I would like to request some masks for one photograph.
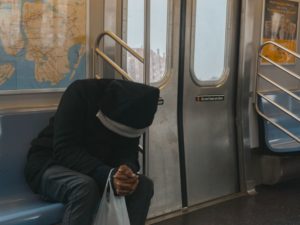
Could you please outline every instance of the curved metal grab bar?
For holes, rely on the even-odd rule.
[[[260,92],[258,92],[258,95],[262,97],[264,99],[270,103],[274,106],[276,107],[291,117],[299,122],[300,122],[300,118],[295,114],[286,109],[279,104],[267,97],[262,93]]]
[[[264,59],[270,63],[271,64],[275,66],[281,70],[287,73],[297,79],[300,80],[300,76],[294,72],[285,68],[282,66],[276,63],[272,60],[266,57],[261,54],[258,56]]]
[[[144,58],[141,56],[136,52],[124,41],[115,34],[114,33],[109,31],[105,31],[98,36],[96,41],[95,44],[95,50],[94,50],[96,54],[97,55],[101,57],[107,62],[118,72],[124,77],[128,80],[129,80],[133,81],[132,77],[124,70],[117,64],[106,55],[103,51],[99,49],[99,45],[104,36],[108,36],[113,39],[113,40],[124,48],[129,52],[142,63],[144,64]],[[95,72],[96,60],[94,56],[93,71],[94,76],[96,76]]]
[[[299,143],[300,143],[300,138],[299,138],[295,135],[280,125],[276,122],[272,121],[272,119],[271,119],[262,112],[260,111],[258,107],[256,109],[258,114],[273,125],[285,133]]]
[[[272,41],[268,41],[266,42],[260,46],[259,51],[260,54],[261,52],[265,46],[269,45],[273,45],[287,52],[292,55],[293,55],[297,58],[300,59],[300,54],[297,53],[277,43]]]
[[[287,89],[275,82],[263,75],[264,74],[258,73],[258,76],[265,80],[266,81],[270,83],[279,89],[280,89],[284,92],[289,94],[290,96],[299,101],[300,101],[300,97]],[[258,94],[258,91],[257,92]]]
[[[258,96],[260,96],[266,100],[270,103],[275,107],[279,109],[286,114],[299,122],[300,119],[293,113],[275,102],[265,96],[262,92],[258,91],[258,79],[259,77],[263,79],[274,86],[278,88],[285,93],[290,96],[299,101],[300,100],[299,96],[296,95],[287,89],[285,88],[275,81],[267,77],[259,72],[259,68],[260,58],[264,59],[265,60],[276,67],[290,75],[298,80],[300,80],[300,76],[294,72],[291,71],[285,68],[262,54],[263,49],[268,45],[273,45],[282,50],[294,56],[299,59],[300,59],[300,54],[297,53],[277,43],[272,41],[268,41],[261,45],[259,49],[258,55],[257,68],[257,73],[255,79],[255,106],[257,113],[261,116],[266,120],[285,133],[299,143],[300,143],[300,138],[280,125],[265,114],[259,109],[258,102]]]

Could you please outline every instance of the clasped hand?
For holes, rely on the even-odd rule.
[[[136,189],[138,185],[139,181],[139,176],[132,171],[127,165],[121,165],[113,177],[113,182],[115,189],[116,193],[121,196],[129,195],[133,193]]]

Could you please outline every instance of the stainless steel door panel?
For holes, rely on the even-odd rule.
[[[185,105],[184,107],[191,110],[184,114],[185,145],[187,174],[188,192],[188,199],[189,205],[192,205],[237,192],[237,162],[234,135],[234,122],[232,118],[233,112],[226,107],[227,101],[223,103],[208,102],[206,103],[197,103],[190,106]],[[194,101],[193,95],[190,98],[190,101]],[[191,92],[196,90],[190,89]]]
[[[228,78],[218,86],[214,87],[202,87],[198,85],[193,81],[190,70],[192,45],[191,43],[193,6],[192,1],[188,1],[187,11],[186,47],[184,85],[184,101],[183,106],[184,136],[186,165],[188,204],[193,205],[238,192],[238,172],[235,130],[234,92],[236,75],[235,76],[237,46],[231,43],[238,43],[236,37],[236,24],[231,21],[237,21],[238,3],[234,0],[229,0],[230,10],[229,20],[231,20],[227,28],[229,33],[227,42],[230,44],[226,53],[226,60],[228,60],[229,74]],[[224,96],[224,101],[210,101],[206,102],[196,101],[196,96],[205,96],[208,95],[217,95]]]
[[[147,163],[148,174],[154,182],[154,193],[148,217],[151,217],[165,214],[182,208],[181,199],[181,183],[180,176],[179,155],[178,138],[177,117],[178,75],[179,35],[180,1],[170,1],[172,4],[172,18],[170,21],[170,30],[172,39],[170,47],[171,67],[168,71],[170,78],[165,88],[161,91],[160,96],[164,99],[164,104],[159,106],[153,123],[149,132],[149,147]]]
[[[152,202],[151,209],[149,215],[150,217],[164,214],[181,208],[181,195],[180,178],[179,159],[178,146],[177,123],[177,83],[175,80],[177,76],[173,76],[172,81],[166,89],[162,91],[161,96],[164,100],[164,105],[159,106],[155,121],[154,122],[150,129],[149,161],[148,169],[150,178],[153,179],[154,183],[155,193]]]

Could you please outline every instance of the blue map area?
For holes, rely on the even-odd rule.
[[[24,48],[18,52],[15,56],[7,54],[4,48],[2,41],[0,37],[0,66],[9,64],[13,66],[15,70],[12,76],[2,84],[0,82],[0,91],[15,90],[26,90],[33,89],[31,90],[42,89],[52,89],[63,88],[67,87],[70,83],[77,79],[82,79],[86,78],[86,54],[80,55],[81,44],[76,44],[69,48],[68,53],[69,69],[69,73],[63,75],[63,79],[56,84],[51,83],[50,81],[44,82],[38,82],[35,77],[35,62],[27,60],[26,57],[28,43],[28,39],[24,27],[24,23],[20,23],[20,32],[22,39],[24,42]],[[26,2],[26,0],[22,0],[20,6],[20,10],[22,10],[24,2]],[[9,10],[10,5],[7,5],[7,10]],[[29,2],[34,2],[31,0],[27,0]]]
[[[86,56],[84,55],[81,59],[79,65],[76,70],[75,75],[71,81],[70,77],[74,69],[74,66],[77,61],[78,52],[80,48],[80,45],[76,45],[70,48],[68,55],[70,66],[70,73],[65,74],[65,79],[61,80],[57,85],[53,85],[49,82],[37,82],[35,78],[35,64],[33,61],[29,61],[25,58],[26,50],[22,50],[17,56],[11,56],[7,54],[4,50],[1,40],[0,41],[0,65],[5,64],[11,64],[15,67],[15,71],[11,78],[4,83],[5,84],[0,85],[0,90],[9,90],[32,89],[36,89],[59,88],[63,88],[67,87],[70,83],[76,79],[84,79],[86,76]]]

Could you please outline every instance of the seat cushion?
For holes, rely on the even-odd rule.
[[[53,111],[43,111],[39,112],[27,112],[0,116],[0,201],[0,225],[53,225],[60,222],[64,212],[64,205],[56,203],[51,203],[40,200],[39,196],[32,193],[26,182],[24,175],[24,169],[26,161],[27,152],[30,147],[30,143],[33,138],[35,138],[42,128],[45,127],[49,119],[54,113]]]
[[[263,123],[265,144],[268,149],[273,152],[280,153],[300,152],[300,144],[295,140],[268,121],[264,120]],[[275,122],[286,129],[293,134],[299,137],[300,135],[300,131],[299,122],[288,115],[263,98],[259,97],[258,100],[260,110],[268,117],[274,122]],[[265,94],[267,97],[299,117],[300,115],[300,106],[299,102],[294,99],[290,96],[284,93],[278,92],[270,92]],[[300,93],[295,93],[298,95]]]
[[[51,225],[56,224],[60,222],[64,212],[64,205],[59,203],[51,203],[40,200],[38,196],[33,194],[27,195],[23,195],[23,196],[19,194],[19,196],[12,196],[0,197],[0,225]]]

